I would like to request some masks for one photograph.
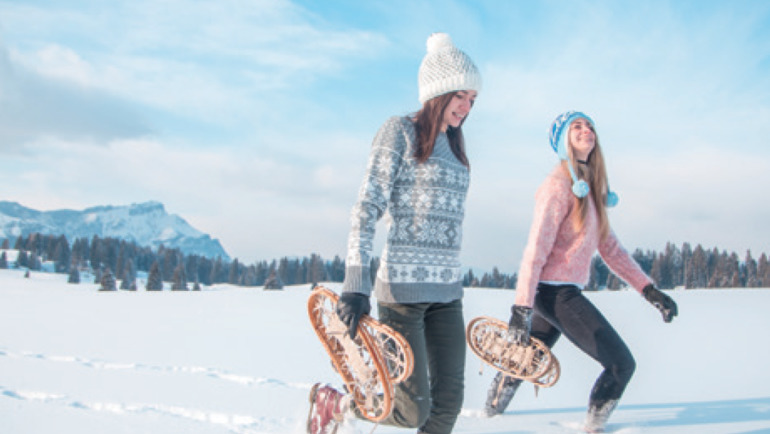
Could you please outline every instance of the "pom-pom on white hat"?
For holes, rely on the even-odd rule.
[[[482,85],[481,76],[478,69],[469,56],[455,46],[447,33],[434,33],[427,40],[427,53],[420,66],[418,74],[419,100],[422,104],[431,99],[447,93],[462,90],[473,90],[480,92]]]

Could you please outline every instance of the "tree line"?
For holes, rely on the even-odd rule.
[[[343,282],[345,273],[345,261],[338,256],[329,261],[314,253],[307,257],[283,258],[243,265],[237,258],[232,261],[208,258],[200,255],[185,255],[179,249],[142,247],[131,241],[107,237],[77,238],[70,244],[66,237],[35,233],[17,237],[13,248],[19,251],[15,264],[9,264],[5,251],[0,254],[0,269],[13,265],[31,270],[40,270],[45,262],[53,263],[53,272],[69,273],[69,283],[80,283],[80,276],[84,271],[94,275],[94,283],[101,283],[101,289],[108,290],[118,289],[137,290],[137,273],[146,272],[145,290],[162,290],[166,281],[172,290],[200,289],[200,285],[210,285],[224,283],[247,287],[281,288],[285,285],[292,285],[322,282]],[[737,288],[770,287],[770,261],[764,252],[756,260],[748,250],[742,261],[737,254],[716,249],[704,249],[700,244],[693,248],[686,242],[680,247],[668,242],[663,252],[635,250],[632,255],[644,271],[649,274],[661,289],[686,288]],[[470,268],[462,278],[465,287],[516,288],[516,273],[503,273],[495,266],[492,271],[477,275]],[[590,279],[585,290],[620,289],[626,285],[609,270],[599,256],[592,260]],[[379,265],[379,258],[374,257],[370,265],[372,281]],[[10,240],[4,239],[1,246],[5,250],[10,249]]]
[[[762,253],[756,260],[749,249],[742,260],[735,252],[730,253],[716,248],[706,249],[699,244],[693,248],[690,243],[683,243],[681,247],[669,242],[662,252],[635,250],[631,255],[645,272],[655,281],[657,286],[662,289],[683,288],[687,289],[704,288],[747,288],[770,287],[770,261],[766,253]],[[597,254],[592,261],[589,281],[585,290],[598,290],[602,289],[617,290],[626,286],[622,280],[613,274]],[[481,277],[475,276],[470,270],[465,276],[464,285],[468,287],[516,288],[516,274],[503,274],[495,267],[491,273],[484,273]]]
[[[69,283],[80,283],[80,275],[86,272],[94,275],[94,282],[102,284],[103,289],[111,290],[119,285],[120,289],[135,290],[138,286],[136,280],[139,272],[147,273],[145,290],[161,290],[164,282],[169,282],[172,290],[196,289],[201,285],[210,285],[224,283],[247,287],[258,286],[282,287],[288,285],[327,281],[343,281],[345,271],[344,261],[337,256],[329,262],[316,253],[304,258],[284,258],[247,264],[241,263],[237,258],[232,261],[225,261],[220,257],[214,259],[195,254],[186,255],[178,249],[161,246],[156,249],[139,246],[131,241],[107,237],[77,238],[70,244],[64,235],[57,236],[33,233],[28,236],[18,236],[12,248],[19,251],[14,264],[9,264],[5,250],[0,255],[0,268],[18,267],[36,271],[41,270],[45,262],[53,263],[53,271],[59,273],[69,273]],[[2,249],[7,250],[11,248],[11,241],[5,238],[2,242]],[[375,270],[379,262],[376,258],[372,263]]]

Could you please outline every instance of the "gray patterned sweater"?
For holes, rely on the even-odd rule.
[[[380,301],[388,303],[448,302],[461,298],[463,294],[461,265],[459,260],[465,199],[469,183],[469,170],[452,154],[446,134],[442,133],[437,137],[433,153],[425,163],[419,164],[413,156],[416,145],[416,131],[410,117],[392,117],[385,122],[374,138],[365,177],[360,189],[358,199],[352,211],[352,228],[349,236],[345,279],[342,290],[370,295],[372,291],[370,264],[376,223],[388,211],[388,234],[374,286],[375,297]]]

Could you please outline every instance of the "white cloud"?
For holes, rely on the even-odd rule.
[[[72,42],[48,43],[41,37],[27,47],[16,47],[11,60],[43,76],[52,76],[97,89],[130,101],[178,114],[204,119],[253,116],[280,104],[276,92],[306,87],[318,77],[336,72],[346,60],[369,56],[387,43],[382,37],[367,31],[325,29],[314,26],[308,13],[288,2],[263,0],[256,2],[227,1],[214,3],[177,1],[167,2],[140,1],[108,6],[94,10],[71,10],[56,21],[49,16],[62,14],[60,9],[37,9],[26,6],[7,5],[3,8],[20,22],[5,23],[16,33],[29,21],[21,11],[30,12],[35,22],[48,22],[50,27],[45,33],[53,38],[59,33],[69,35]],[[82,40],[95,35],[99,35],[85,44]]]
[[[42,48],[27,59],[15,50],[11,51],[11,58],[21,64],[26,66],[44,76],[50,77],[61,80],[69,81],[82,86],[87,86],[91,84],[95,75],[92,66],[86,62],[72,49],[55,44],[50,44]]]

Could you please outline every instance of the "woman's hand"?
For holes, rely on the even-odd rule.
[[[513,305],[511,309],[512,313],[509,323],[509,335],[516,344],[527,346],[530,342],[530,335],[533,310],[531,307],[517,305]]]
[[[643,288],[643,297],[661,312],[664,322],[668,323],[672,321],[673,317],[678,316],[678,308],[676,303],[671,297],[657,289],[654,285],[649,284]]]
[[[369,314],[371,310],[369,296],[360,293],[350,292],[343,292],[340,296],[337,305],[336,312],[341,321],[348,327],[348,333],[353,340],[356,336],[357,328],[361,318],[365,314]]]

